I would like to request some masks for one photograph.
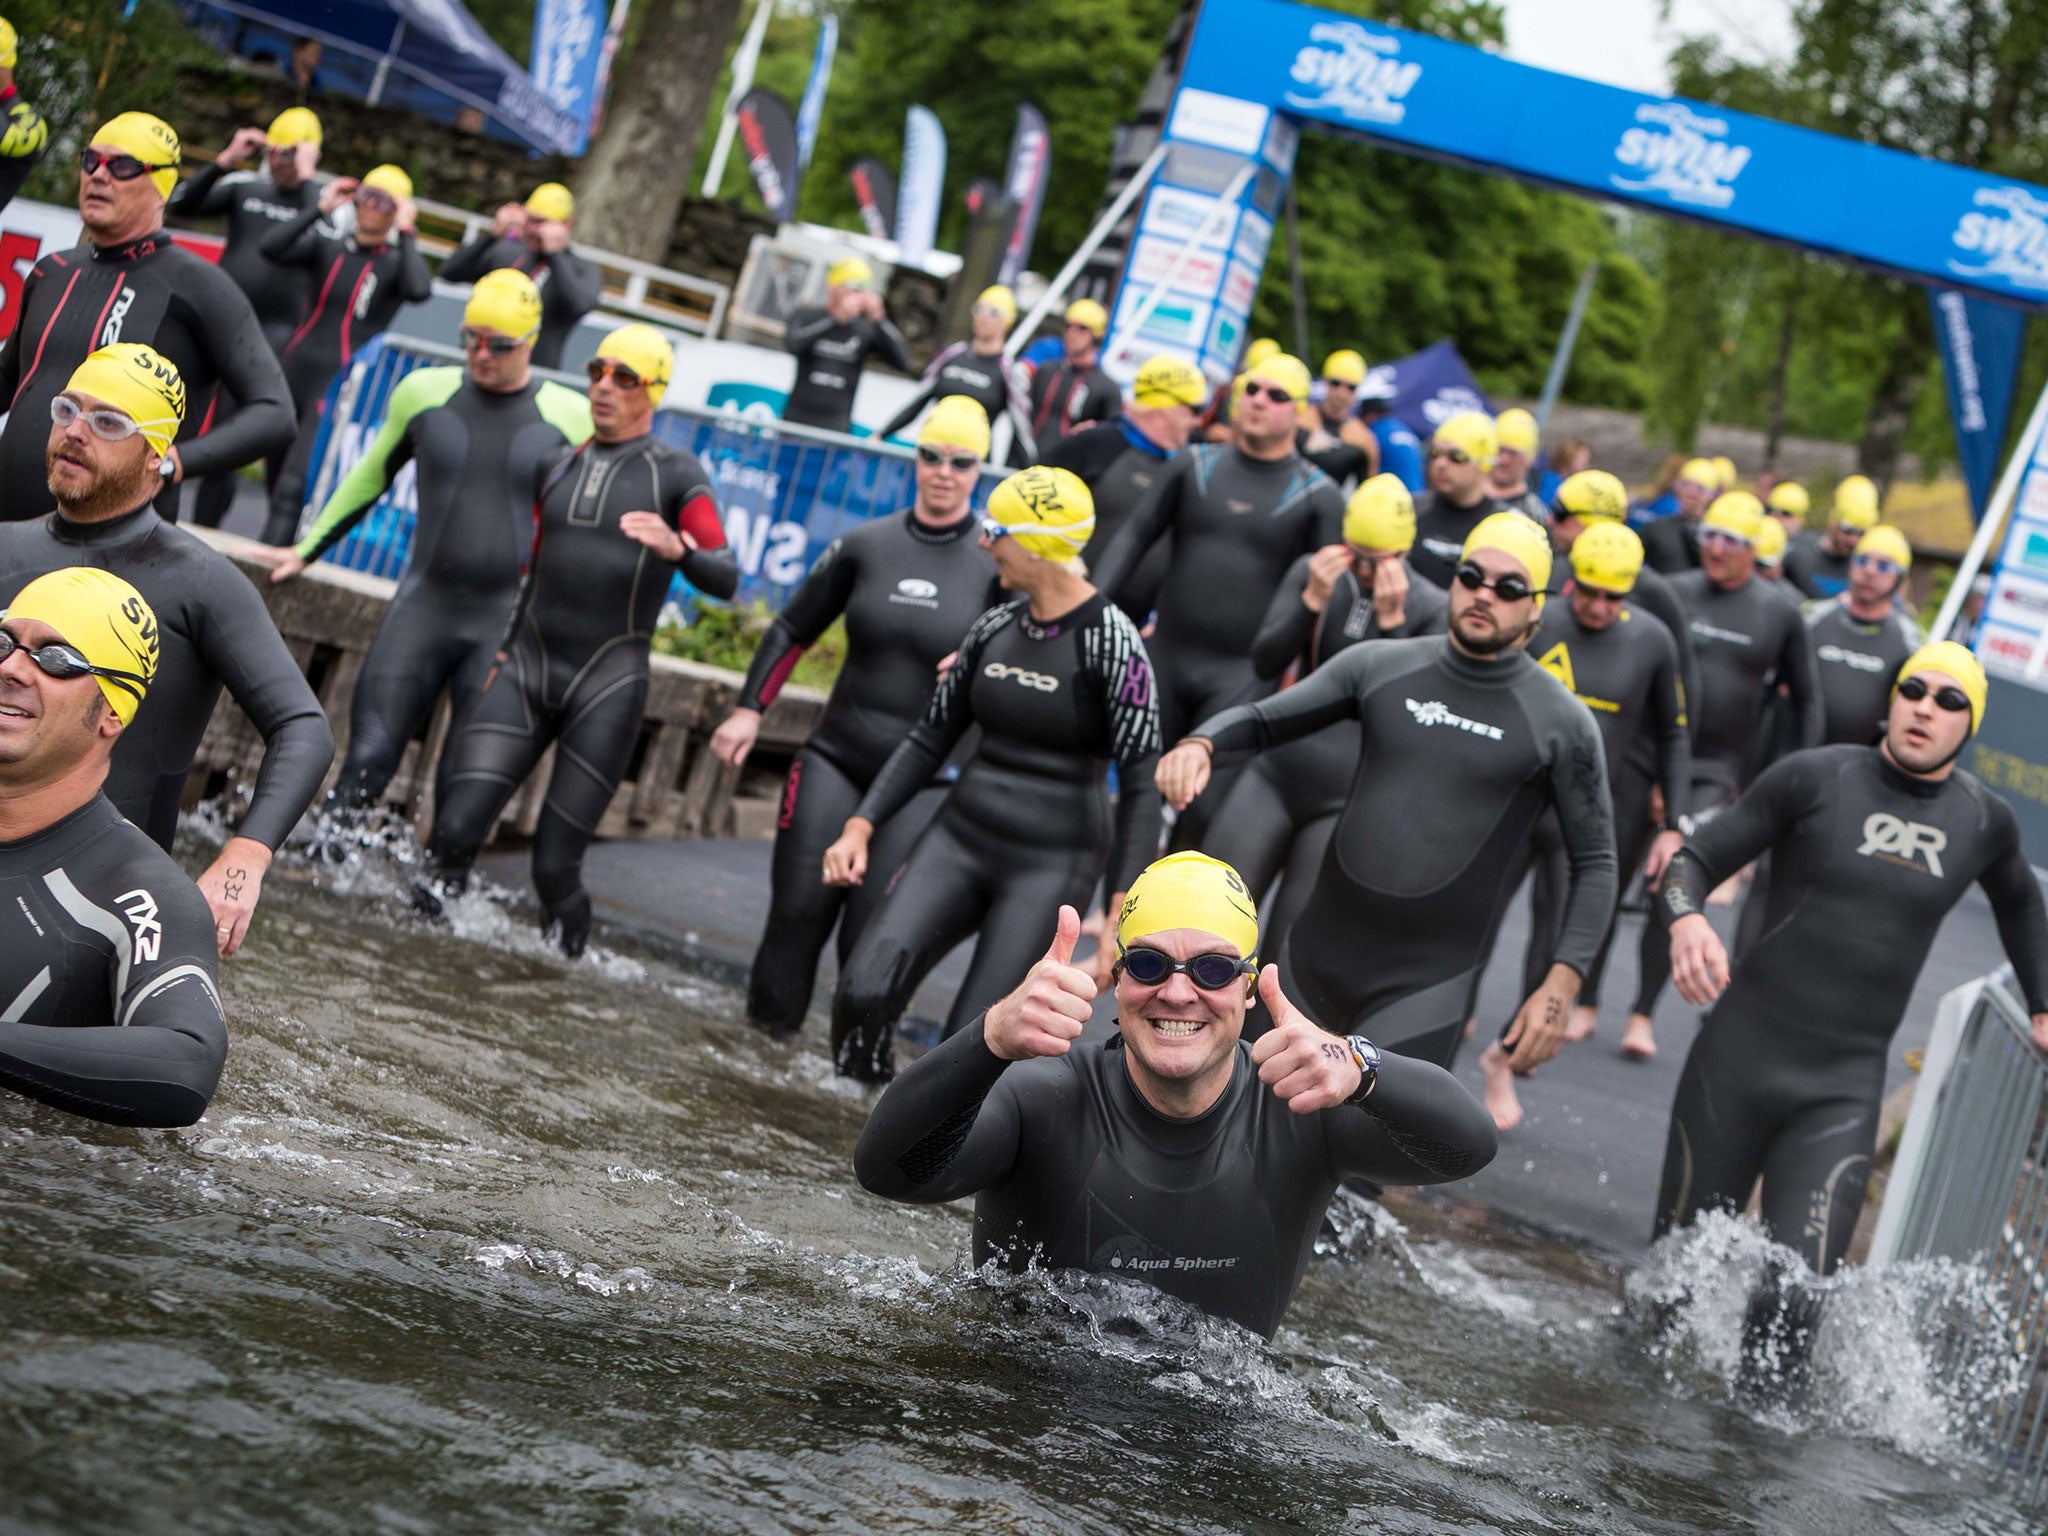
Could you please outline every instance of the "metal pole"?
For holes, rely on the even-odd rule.
[[[1116,336],[1137,334],[1198,249],[1224,221],[1238,211],[1237,202],[1258,169],[1256,161],[1247,161],[1228,186],[1199,227],[1180,247],[1165,271],[1134,308],[1125,324],[1106,338],[1103,351],[1107,354],[1113,353]]]
[[[1310,360],[1310,341],[1304,275],[1298,231],[1297,203],[1294,183],[1291,175],[1286,184],[1284,208],[1289,254],[1289,272],[1295,336],[1295,355],[1313,370],[1314,365]]]
[[[1012,329],[1002,353],[1006,360],[1014,360],[1042,321],[1157,172],[1167,153],[1167,144],[1161,143],[1148,156],[1053,280],[1040,300]]]
[[[733,60],[731,85],[724,105],[701,193],[703,198],[715,198],[719,191],[736,128],[735,103],[751,89],[766,27],[776,0],[757,0],[755,12]]]
[[[2044,426],[2048,426],[2048,385],[2044,388],[2006,466],[1930,632],[1933,638],[1946,638],[1955,624],[1963,602],[2016,495],[2021,478]]]
[[[365,98],[366,105],[375,106],[380,104],[393,62],[406,34],[407,26],[405,19],[401,18],[398,22],[386,51],[379,60],[371,87]]]
[[[1534,414],[1539,435],[1546,429],[1549,417],[1560,394],[1598,275],[1598,262],[1587,262],[1579,280],[1544,383],[1539,401]]]

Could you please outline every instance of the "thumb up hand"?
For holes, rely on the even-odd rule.
[[[1045,956],[1036,963],[1016,990],[990,1008],[983,1022],[983,1039],[993,1054],[1006,1061],[1065,1054],[1089,1018],[1098,988],[1087,971],[1072,964],[1073,952],[1080,936],[1080,916],[1072,905],[1060,906],[1055,936]]]

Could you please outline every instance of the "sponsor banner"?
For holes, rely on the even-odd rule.
[[[534,84],[576,126],[573,140],[564,151],[571,155],[582,155],[600,106],[602,77],[607,60],[608,20],[606,0],[535,0],[531,68]]]
[[[2015,814],[2029,861],[2038,869],[2048,868],[2048,695],[2036,689],[2018,686],[1995,669],[1990,677],[1984,726],[1964,751],[1962,764],[2008,802]]]
[[[896,222],[898,197],[895,177],[881,160],[871,155],[855,160],[849,172],[863,226],[869,236],[878,240],[890,238]]]
[[[1234,260],[1230,264],[1225,275],[1220,301],[1222,308],[1248,318],[1257,292],[1260,275],[1258,269],[1243,262]]]
[[[1390,404],[1391,413],[1426,441],[1445,419],[1470,410],[1491,413],[1493,409],[1451,341],[1446,339],[1406,358],[1374,366],[1368,377],[1390,381],[1394,391]]]
[[[1999,564],[1999,573],[2012,572],[2026,573],[2048,578],[2048,524],[2025,517],[2015,517],[2008,529]]]
[[[811,163],[826,94],[832,71],[838,35],[838,17],[829,10],[823,18],[816,44],[812,68],[796,119],[799,176]]]
[[[2043,466],[2038,460],[2026,471],[2016,502],[2015,512],[2022,517],[2048,521],[2048,466]],[[2042,446],[2048,447],[2048,438],[2044,438]]]
[[[2040,640],[2040,630],[1987,622],[1981,626],[1974,640],[1974,648],[1988,670],[2018,680],[2024,678],[2030,668],[2034,652]]]
[[[2048,629],[2048,578],[2037,579],[2012,570],[2002,571],[1995,580],[1984,610],[1986,621],[2026,630],[2038,634]]]
[[[1027,102],[1019,105],[1003,185],[1016,209],[996,281],[1013,286],[1028,262],[1049,178],[1051,151],[1049,131],[1044,116],[1037,107]]]
[[[1234,255],[1255,269],[1261,269],[1270,247],[1274,232],[1273,222],[1253,210],[1246,209],[1241,216],[1238,235],[1233,247]]]
[[[1246,155],[1258,153],[1263,143],[1270,111],[1265,105],[1217,92],[1184,86],[1176,96],[1167,132],[1172,138],[1204,144]]]
[[[1164,281],[1183,251],[1186,239],[1165,239],[1149,234],[1142,234],[1134,241],[1128,277],[1130,281],[1144,289]],[[1223,283],[1224,259],[1220,253],[1198,248],[1188,253],[1171,285],[1172,290],[1207,295],[1214,294]]]
[[[913,106],[907,111],[899,192],[898,216],[895,237],[906,262],[918,264],[931,252],[935,243],[946,157],[946,137],[937,117],[924,106]]]
[[[1144,232],[1180,244],[1194,238],[1212,216],[1221,200],[1215,196],[1169,187],[1161,187],[1154,191],[1146,206],[1142,228]],[[1226,251],[1232,245],[1232,220],[1225,216],[1203,241],[1205,247]]]
[[[745,94],[735,109],[738,134],[748,159],[748,168],[768,214],[780,223],[792,219],[800,172],[795,124],[787,104],[770,90],[758,86]]]
[[[1972,298],[1952,289],[1931,289],[1929,296],[1942,355],[1952,428],[1974,515],[1981,520],[1994,488],[2024,345],[2027,314],[2015,307]]]

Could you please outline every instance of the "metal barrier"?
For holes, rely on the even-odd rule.
[[[1980,1266],[1989,1280],[1982,1312],[1944,1334],[1942,1368],[1960,1379],[1995,1351],[2017,1364],[2021,1391],[1988,1403],[1971,1424],[1971,1434],[2023,1503],[2038,1508],[2048,1494],[2048,1058],[2032,1044],[2027,1008],[2009,991],[2010,968],[1951,992],[1943,1000],[1872,1244],[1872,1261],[1942,1257]]]
[[[861,522],[903,510],[914,500],[915,450],[869,438],[858,438],[740,414],[665,407],[655,414],[654,434],[694,453],[711,473],[726,532],[741,567],[740,601],[761,599],[778,608],[832,538]],[[382,426],[391,392],[406,374],[421,366],[461,363],[459,350],[432,343],[382,336],[363,348],[334,386],[314,450],[307,511],[323,506]],[[409,551],[417,502],[413,466],[406,466],[363,520],[325,557],[348,569],[394,579],[402,573]],[[973,501],[981,506],[1001,472],[985,469]],[[687,604],[692,596],[680,578],[672,599]],[[582,388],[578,378],[541,372],[571,387]]]

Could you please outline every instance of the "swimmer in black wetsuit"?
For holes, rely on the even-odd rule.
[[[1177,355],[1160,354],[1142,364],[1132,384],[1129,403],[1116,419],[1080,428],[1045,447],[1039,462],[1073,472],[1092,491],[1096,514],[1095,531],[1082,555],[1083,560],[1098,565],[1118,534],[1167,474],[1167,462],[1188,443],[1208,385],[1200,371]],[[1142,628],[1155,609],[1172,553],[1172,540],[1157,539],[1110,597]]]
[[[1670,578],[1700,567],[1699,534],[1700,522],[1722,489],[1719,471],[1711,460],[1696,458],[1685,462],[1671,486],[1671,493],[1679,505],[1676,513],[1649,520],[1638,532],[1645,545],[1646,567]]]
[[[1197,853],[1179,853],[1146,869],[1119,910],[1114,978],[1119,1033],[1104,1044],[1079,1040],[1099,986],[1070,960],[1081,925],[1072,906],[1060,909],[1052,944],[1016,989],[906,1071],[877,1102],[853,1156],[865,1188],[896,1201],[937,1203],[975,1195],[974,1262],[1080,1270],[1144,1282],[1269,1338],[1282,1321],[1338,1183],[1352,1177],[1397,1185],[1443,1183],[1472,1175],[1493,1159],[1496,1137],[1483,1111],[1447,1072],[1427,1063],[1379,1054],[1368,1040],[1331,1037],[1288,1004],[1273,966],[1257,971],[1257,914],[1234,871]],[[1255,987],[1277,1024],[1253,1045],[1239,1038]]]
[[[559,369],[566,342],[583,316],[596,308],[603,296],[603,275],[596,265],[569,249],[574,213],[574,195],[561,183],[549,182],[536,187],[522,204],[503,204],[495,213],[492,230],[461,246],[444,260],[437,275],[450,282],[477,282],[492,270],[517,270],[530,278],[542,300],[542,319],[532,355],[533,366]]]
[[[502,663],[448,749],[453,755],[427,851],[436,887],[459,890],[505,805],[553,742],[558,749],[533,844],[532,873],[547,923],[571,958],[584,952],[591,924],[591,902],[581,880],[582,861],[639,742],[649,684],[651,637],[677,571],[709,597],[730,598],[739,576],[704,468],[694,456],[652,437],[652,418],[674,366],[672,346],[654,327],[634,323],[609,333],[588,366],[593,437],[577,447],[559,449],[536,469],[534,549],[501,647]],[[422,889],[420,906],[438,911],[436,890]]]
[[[1986,683],[1980,663],[1963,647],[1943,641],[1921,649],[1899,669],[1882,745],[1825,747],[1784,757],[1674,857],[1658,894],[1659,913],[1668,924],[1672,974],[1687,1000],[1711,1010],[1688,1057],[1675,1098],[1655,1225],[1659,1235],[1712,1208],[1741,1209],[1760,1176],[1764,1227],[1821,1276],[1839,1265],[1857,1223],[1874,1151],[1888,1050],[1937,929],[1972,884],[1982,884],[2029,1011],[2035,1045],[2048,1050],[2048,921],[2009,806],[1954,762],[1982,720]],[[1753,1385],[1779,1359],[1797,1388],[1819,1301],[1780,1275],[1752,1305],[1744,1356]],[[1701,912],[1713,886],[1768,850],[1773,866],[1764,936],[1730,968],[1724,946]]]
[[[324,188],[315,207],[266,237],[261,251],[280,265],[298,268],[309,280],[307,305],[281,356],[298,415],[298,435],[273,474],[270,511],[262,542],[276,546],[290,542],[298,527],[307,476],[329,386],[359,348],[386,329],[402,307],[431,298],[431,278],[415,243],[411,179],[395,165],[380,165],[360,180],[338,177]],[[321,224],[346,202],[354,203],[355,227],[339,235]]]
[[[1913,557],[1910,545],[1897,528],[1881,524],[1862,536],[1852,557],[1848,585],[1840,596],[1809,604],[1803,615],[1813,645],[1823,709],[1822,744],[1868,745],[1882,736],[1888,713],[1890,685],[1902,663],[1924,642],[1918,624],[1897,602]]]
[[[974,621],[921,721],[888,758],[823,861],[826,881],[846,886],[884,875],[871,859],[870,840],[926,786],[972,724],[982,736],[940,812],[918,840],[841,974],[833,1005],[833,1051],[839,1073],[874,1082],[893,1075],[893,1026],[926,974],[958,944],[979,932],[972,965],[952,1004],[946,1033],[957,1032],[1022,977],[1046,941],[1047,917],[1063,903],[1080,908],[1106,877],[1110,911],[1157,849],[1160,819],[1151,771],[1160,744],[1151,668],[1135,626],[1085,579],[1075,558],[1094,521],[1086,487],[1066,471],[1036,467],[1008,477],[993,493],[980,529],[1004,588],[1023,595]],[[1113,826],[1104,777],[1113,760],[1121,786]]]
[[[796,356],[795,377],[782,414],[784,421],[842,433],[849,432],[859,377],[870,354],[906,374],[913,367],[906,341],[886,315],[881,294],[874,290],[872,268],[861,258],[847,256],[829,268],[826,304],[798,309],[787,322],[783,347]]]
[[[1851,559],[1862,536],[1879,523],[1880,509],[1875,484],[1863,475],[1847,476],[1835,490],[1827,528],[1801,531],[1792,538],[1784,560],[1785,578],[1807,598],[1816,600],[1839,596],[1849,584]]]
[[[483,692],[533,539],[533,491],[540,462],[591,435],[586,399],[557,383],[533,379],[530,361],[541,313],[540,295],[523,272],[500,269],[477,281],[466,304],[462,332],[465,366],[414,369],[391,392],[383,426],[295,548],[265,551],[274,582],[292,579],[339,542],[385,496],[406,463],[416,466],[417,515],[408,563],[361,668],[352,700],[348,752],[331,799],[344,812],[373,805],[383,796],[407,746],[424,729],[444,689],[451,697],[450,739]],[[449,755],[442,754],[437,797],[445,796]]]
[[[1737,491],[1718,497],[1702,522],[1698,543],[1704,568],[1678,576],[1672,584],[1686,610],[1700,675],[1700,692],[1688,705],[1695,722],[1691,786],[1680,827],[1700,826],[1734,798],[1759,766],[1758,742],[1769,689],[1781,682],[1787,689],[1795,727],[1789,744],[1796,749],[1819,744],[1823,716],[1811,645],[1798,611],[1774,586],[1754,576],[1755,543],[1765,516],[1761,503],[1751,494]],[[1646,923],[1639,952],[1639,984],[1622,1043],[1623,1054],[1646,1060],[1655,1054],[1653,1011],[1668,975],[1668,949],[1654,923]]]
[[[322,190],[312,177],[319,160],[323,134],[318,117],[305,107],[291,107],[278,114],[267,130],[251,127],[238,128],[226,148],[212,161],[177,186],[166,203],[166,215],[181,219],[225,218],[225,241],[218,264],[247,296],[273,352],[282,353],[303,313],[307,297],[307,275],[301,267],[274,261],[260,248],[269,235],[317,204]],[[193,503],[193,522],[217,527],[232,504],[236,476],[217,472],[201,482]],[[259,173],[234,169],[258,149],[265,152],[265,169]],[[215,410],[228,410],[232,402],[223,391],[216,393]]]
[[[1106,335],[1109,317],[1100,302],[1083,298],[1070,304],[1065,312],[1063,330],[1064,356],[1056,363],[1040,368],[1031,380],[1029,399],[1032,442],[1041,456],[1061,438],[1083,429],[1090,423],[1113,420],[1119,409],[1122,395],[1115,382],[1099,366],[1100,346]]]
[[[1253,666],[1249,653],[1273,593],[1296,558],[1341,543],[1343,503],[1334,483],[1295,452],[1297,408],[1311,386],[1307,368],[1291,356],[1276,353],[1249,371],[1232,423],[1232,445],[1194,445],[1175,457],[1158,487],[1107,549],[1093,574],[1100,588],[1114,595],[1141,569],[1151,548],[1169,536],[1173,542],[1150,646],[1158,672],[1161,738],[1172,744],[1201,719],[1273,691]],[[1196,846],[1236,774],[1234,765],[1175,823],[1174,847]]]
[[[1548,521],[1548,506],[1530,484],[1530,471],[1539,465],[1540,432],[1533,415],[1524,409],[1512,408],[1501,413],[1494,419],[1499,448],[1487,485],[1487,492],[1500,507],[1520,512],[1539,521]]]
[[[710,739],[713,753],[736,770],[751,752],[761,721],[803,651],[843,615],[847,652],[824,713],[788,771],[771,868],[771,909],[750,973],[749,1019],[776,1036],[800,1031],[810,1003],[819,956],[836,923],[841,968],[905,858],[945,797],[944,786],[932,782],[884,826],[870,856],[878,877],[847,890],[822,879],[822,859],[891,753],[923,717],[938,681],[938,664],[953,653],[966,629],[998,598],[993,565],[978,544],[970,502],[991,439],[988,418],[971,398],[950,396],[928,415],[919,434],[916,502],[901,516],[872,520],[840,536],[819,556],[756,650],[734,712]]]
[[[1551,571],[1547,531],[1519,513],[1497,513],[1472,532],[1451,594],[1448,635],[1353,646],[1284,693],[1206,720],[1159,763],[1158,784],[1169,804],[1183,804],[1206,783],[1212,756],[1268,749],[1348,719],[1360,720],[1362,745],[1351,788],[1307,907],[1278,947],[1285,989],[1329,1029],[1370,1032],[1388,1049],[1446,1064],[1455,1058],[1502,912],[1524,867],[1528,839],[1539,817],[1554,808],[1563,828],[1571,871],[1565,921],[1549,972],[1502,1033],[1512,1069],[1525,1074],[1557,1054],[1583,976],[1596,955],[1616,894],[1614,842],[1603,743],[1588,710],[1525,652]]]
[[[1690,734],[1675,644],[1659,619],[1626,603],[1644,559],[1640,538],[1621,521],[1602,521],[1576,535],[1570,556],[1573,577],[1564,602],[1549,605],[1526,649],[1589,708],[1602,736],[1622,876],[1641,868],[1652,886],[1683,839],[1676,826],[1653,827],[1651,789],[1661,784],[1665,806],[1682,805],[1690,784]],[[1524,995],[1539,987],[1561,933],[1570,868],[1560,829],[1554,817],[1544,817],[1533,839],[1531,921],[1524,967]],[[1504,1052],[1494,1043],[1481,1054],[1488,1108],[1503,1132],[1518,1124],[1522,1114]],[[1567,1029],[1566,1040],[1582,1040],[1592,1033],[1599,974],[1613,940],[1612,914]],[[1646,752],[1656,767],[1646,774],[1636,766]]]
[[[223,686],[265,740],[264,756],[240,824],[198,883],[214,912],[221,954],[231,957],[241,945],[274,852],[289,835],[317,791],[333,756],[334,740],[323,710],[249,578],[224,555],[157,515],[150,503],[160,457],[177,431],[186,396],[169,362],[143,346],[124,343],[96,352],[74,371],[47,428],[48,484],[59,510],[34,523],[0,527],[0,604],[36,575],[71,566],[103,567],[131,582],[151,605],[160,629],[161,658],[149,698],[115,744],[105,793],[118,809],[167,851],[174,840],[183,789]]]
[[[177,517],[177,483],[187,472],[200,477],[258,461],[292,440],[292,410],[284,376],[246,296],[215,264],[176,247],[162,227],[164,200],[175,183],[180,144],[174,131],[155,117],[131,111],[102,124],[81,156],[79,209],[87,243],[39,260],[22,285],[18,323],[0,348],[0,409],[10,412],[0,438],[0,520],[27,521],[53,509],[44,460],[51,402],[90,353],[114,341],[145,344],[173,365],[191,396],[183,439],[166,452],[156,505],[168,520]],[[232,411],[216,410],[203,439],[195,437],[218,383],[238,402]]]
[[[1353,488],[1379,472],[1379,443],[1370,428],[1353,413],[1358,391],[1368,372],[1364,358],[1355,350],[1341,349],[1330,354],[1311,394],[1315,420],[1298,433],[1297,446],[1303,457],[1324,471],[1340,489]]]
[[[0,620],[0,917],[7,936],[0,955],[0,1085],[85,1118],[127,1126],[172,1127],[193,1124],[203,1115],[224,1065],[228,1042],[218,993],[214,935],[206,903],[175,862],[115,810],[101,792],[112,749],[147,692],[157,661],[156,619],[137,589],[102,569],[62,569],[15,591]]]
[[[876,435],[887,439],[902,431],[927,408],[956,395],[976,402],[992,424],[1008,415],[1015,441],[1029,458],[1034,452],[1028,412],[1028,379],[1023,368],[1002,354],[1007,334],[1017,315],[1015,296],[1007,286],[996,284],[982,291],[970,312],[971,338],[942,347],[932,358],[925,375],[925,385]]]
[[[1411,578],[1404,559],[1416,533],[1412,499],[1398,477],[1387,473],[1366,482],[1347,503],[1343,543],[1299,558],[1280,584],[1252,646],[1252,661],[1261,678],[1276,679],[1292,665],[1307,676],[1354,643],[1445,633],[1449,598],[1430,583]],[[1236,779],[1205,834],[1205,850],[1239,871],[1256,898],[1262,901],[1276,877],[1282,881],[1267,930],[1270,949],[1278,950],[1309,898],[1359,761],[1362,743],[1356,721],[1342,721],[1304,738],[1259,753]]]
[[[1412,569],[1441,589],[1450,588],[1465,542],[1477,524],[1500,509],[1489,493],[1489,476],[1499,448],[1494,420],[1480,412],[1466,412],[1445,420],[1432,435],[1427,453],[1428,490],[1417,502],[1417,542],[1409,557]]]

